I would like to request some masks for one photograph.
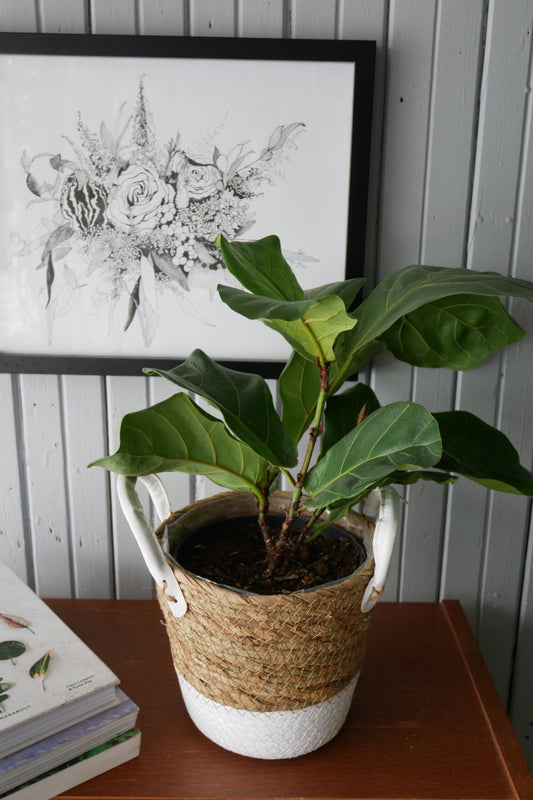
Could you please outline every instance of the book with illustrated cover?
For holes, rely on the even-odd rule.
[[[10,800],[50,800],[60,794],[139,755],[141,740],[141,734],[137,727],[114,738],[57,767],[6,793],[1,793],[0,798],[6,798]]]
[[[115,690],[120,681],[101,659],[21,580],[7,566],[0,562],[0,759],[7,756],[63,729],[118,704],[119,700]]]
[[[9,791],[15,787],[74,758],[120,734],[127,732],[135,726],[138,713],[138,706],[117,688],[118,705],[45,738],[0,760],[0,793]]]

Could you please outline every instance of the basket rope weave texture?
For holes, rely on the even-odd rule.
[[[199,578],[171,563],[189,608],[183,617],[175,618],[162,591],[157,590],[176,669],[198,692],[221,704],[251,711],[295,710],[328,699],[343,689],[360,670],[365,652],[366,635],[371,615],[361,613],[361,602],[364,591],[373,573],[374,564],[371,558],[366,565],[341,582],[306,592],[274,595],[243,594]],[[177,512],[157,530],[160,536],[166,524],[179,518],[182,512]],[[354,514],[367,526],[368,521]]]

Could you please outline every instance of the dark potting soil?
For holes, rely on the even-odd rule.
[[[217,582],[244,590],[265,595],[291,592],[312,587],[348,576],[358,568],[364,559],[364,554],[352,541],[322,535],[309,542],[301,544],[292,553],[285,555],[279,568],[271,576],[267,575],[266,551],[256,517],[249,517],[222,521],[189,536],[181,546],[178,554],[173,554],[182,566],[193,573]]]

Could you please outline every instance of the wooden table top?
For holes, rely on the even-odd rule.
[[[141,756],[65,793],[62,798],[149,800],[211,800],[215,798],[337,798],[370,799],[499,800],[506,797],[533,800],[533,778],[458,602],[381,604],[376,607],[371,625],[367,655],[348,719],[340,735],[319,750],[297,759],[274,761],[255,760],[227,752],[205,738],[191,723],[183,706],[157,601],[79,600],[55,600],[48,603],[120,677],[123,690],[140,706],[138,725],[142,732]]]

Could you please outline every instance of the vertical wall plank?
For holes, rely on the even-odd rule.
[[[393,0],[390,8],[387,74],[387,102],[385,114],[383,189],[380,230],[379,279],[417,259],[420,250],[425,178],[433,60],[434,31],[436,20],[436,3],[432,0]],[[409,389],[410,381],[409,377],[401,383]]]
[[[515,620],[520,600],[520,580],[529,527],[530,502],[525,498],[495,493],[492,499],[490,525],[488,529],[479,634],[479,643],[505,703],[514,654],[514,631],[511,623]],[[511,273],[519,277],[531,278],[531,253],[532,235],[529,227],[531,214],[531,122],[531,97],[523,88],[531,85],[533,3],[529,2],[520,9],[515,27],[515,47],[520,45],[522,49],[515,86],[516,124],[523,118],[525,105],[525,121],[521,140],[517,139],[516,144],[519,150],[518,183],[519,188],[518,205],[513,207],[512,217],[516,219],[511,246]],[[533,310],[528,303],[516,300],[510,303],[511,314],[530,334],[529,338],[506,350],[500,362],[499,379],[501,388],[497,421],[500,428],[519,449],[523,463],[530,465],[533,461],[533,420],[530,415],[533,396],[533,380],[524,366],[533,360]],[[533,703],[533,690],[529,696]]]
[[[99,34],[116,34],[120,35],[133,34],[137,33],[137,4],[136,0],[103,0],[90,0],[90,6],[92,33]]]
[[[152,580],[143,560],[132,533],[125,519],[116,495],[116,474],[110,474],[111,492],[111,517],[112,521],[116,595],[118,599],[141,598],[150,598],[152,594]],[[147,380],[143,377],[120,377],[110,376],[106,378],[109,452],[114,452],[119,444],[120,422],[125,414],[148,406],[147,389]]]
[[[233,0],[189,0],[190,12],[190,22],[191,34],[197,36],[209,36],[230,37],[234,35],[236,31],[234,8],[234,4]]]
[[[520,172],[526,95],[529,73],[533,3],[529,0],[508,5],[500,0],[494,0],[489,8],[477,151],[468,252],[468,266],[508,272],[512,260],[513,224],[516,209],[517,187]],[[479,574],[478,627],[476,632],[490,671],[505,702],[514,646],[514,622],[517,612],[517,595],[524,548],[526,502],[523,498],[475,492],[463,482],[452,490],[450,512],[455,521],[459,502],[466,512],[461,522],[470,535],[466,542],[474,541],[483,545],[476,553],[461,552],[464,536],[458,527],[450,532],[445,584],[448,596],[458,594],[455,588],[458,578],[466,578],[466,571]],[[521,427],[512,423],[523,403],[522,376],[519,369],[512,375],[503,366],[508,365],[514,348],[510,348],[508,356],[495,355],[474,371],[462,374],[458,382],[457,404],[492,424],[498,424],[500,411],[505,411],[500,420],[516,443]],[[512,536],[500,535],[510,528],[514,531]]]
[[[38,20],[35,0],[3,0],[0,4],[0,30],[4,32],[38,32]]]
[[[336,0],[292,0],[289,4],[290,13],[289,28],[290,35],[294,38],[313,38],[334,39],[336,34]]]
[[[439,3],[437,17],[431,88],[431,101],[422,223],[420,257],[422,264],[460,267],[463,263],[471,189],[470,180],[474,142],[484,0],[460,5]],[[440,590],[442,547],[447,492],[442,486],[421,482],[408,488],[400,596],[402,600],[438,599]],[[412,399],[433,411],[452,410],[455,385],[454,375],[450,370],[414,369]]]
[[[242,0],[238,0],[238,35],[243,37],[282,38],[283,34],[285,17],[283,0]]]
[[[146,35],[171,35],[182,36],[185,32],[185,13],[184,2],[187,0],[139,0],[140,4],[139,9],[139,33]]]
[[[114,596],[113,558],[107,474],[100,468],[87,468],[88,463],[102,456],[106,450],[106,434],[103,378],[92,376],[65,376],[62,381],[63,387],[63,415],[65,436],[65,454],[72,550],[74,589],[76,598],[90,597],[107,598]]]
[[[20,434],[20,427],[16,407],[14,392],[15,377],[3,373],[0,377],[0,406],[2,410],[2,444],[0,451],[0,559],[6,564],[22,579],[27,582],[31,578],[28,568],[23,509],[23,498],[19,474],[20,462],[18,447],[18,438]]]
[[[419,156],[427,153],[436,4],[425,0],[404,0],[391,3],[388,39],[387,84],[382,183],[384,189],[381,200],[377,277],[381,279],[400,268],[418,261],[421,247],[421,227],[425,182],[425,159]],[[372,376],[373,387],[382,404],[410,397],[413,377],[412,369],[384,355],[377,358]],[[394,553],[386,599],[399,598],[403,533]]]
[[[531,767],[533,768],[533,674],[533,522],[530,518],[527,534],[528,540],[526,551],[513,676],[510,710],[513,726]],[[511,304],[511,314],[530,334],[508,355],[506,367],[515,377],[514,381],[506,381],[506,391],[502,394],[503,423],[505,431],[509,419],[513,425],[512,433],[519,446],[523,463],[531,469],[533,462],[531,451],[531,409],[533,405],[531,365],[533,361],[533,324],[530,304],[521,302]],[[531,200],[533,189],[533,99],[529,91],[527,96],[521,180],[519,187],[516,220],[516,230],[512,270],[517,277],[532,279],[531,254],[533,250],[533,207]],[[508,392],[515,392],[514,407],[508,408]],[[532,87],[533,65],[531,63],[528,86]],[[531,512],[531,504],[527,503],[527,512]]]
[[[69,597],[73,594],[69,532],[65,486],[65,467],[63,451],[61,405],[58,376],[50,375],[22,375],[21,380],[21,403],[24,431],[25,469],[29,504],[28,508],[29,518],[28,526],[31,534],[35,576],[35,589],[40,596],[55,597]]]
[[[88,7],[87,0],[54,0],[53,4],[46,2],[39,3],[41,10],[41,31],[44,33],[83,33],[87,32],[88,20]]]
[[[339,20],[339,38],[376,41],[376,54],[370,164],[365,256],[364,273],[367,280],[367,292],[374,285],[377,256],[377,240],[380,204],[382,149],[382,134],[385,98],[387,55],[387,44],[386,40],[388,19],[386,3],[382,0],[343,0],[340,5]]]

